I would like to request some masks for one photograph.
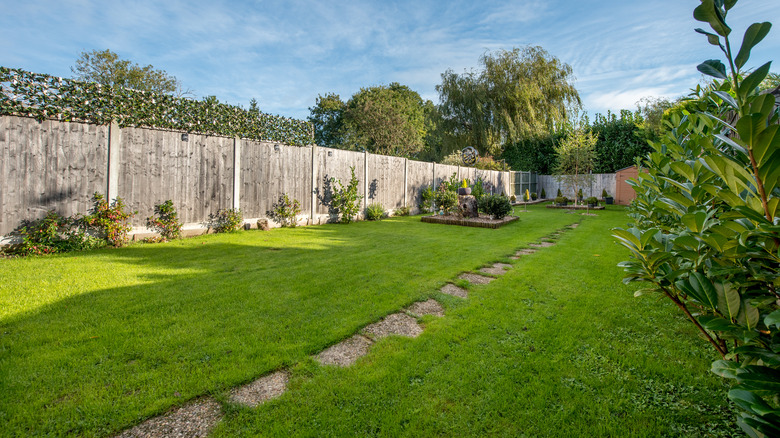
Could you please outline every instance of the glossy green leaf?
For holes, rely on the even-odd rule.
[[[739,326],[736,325],[721,317],[710,315],[705,315],[697,318],[700,324],[706,329],[712,331],[720,332],[724,332],[733,331],[739,329]]]
[[[742,408],[760,415],[764,415],[768,413],[775,412],[762,398],[751,392],[743,389],[739,389],[735,388],[730,390],[728,394],[729,399]]]
[[[737,317],[737,321],[747,329],[752,330],[757,326],[760,317],[759,312],[756,308],[749,303],[742,301],[739,313]]]
[[[749,365],[736,369],[736,377],[742,388],[750,391],[758,395],[772,395],[780,393],[780,371],[767,367],[755,365]]]
[[[702,305],[714,309],[718,309],[719,300],[718,299],[718,291],[710,280],[705,276],[698,272],[692,272],[687,280],[681,280],[676,283],[677,287],[683,291],[692,298]]]
[[[683,215],[681,218],[682,223],[690,230],[697,233],[702,231],[704,227],[705,222],[707,218],[707,213],[700,211],[699,212],[688,214]]]
[[[723,315],[732,320],[736,319],[740,311],[741,303],[741,298],[738,291],[731,286],[731,284],[715,283],[713,285],[717,293],[717,308]]]
[[[759,85],[766,77],[770,70],[771,64],[771,60],[755,70],[743,80],[739,86],[738,93],[744,100],[751,93],[756,90]]]
[[[693,17],[698,21],[710,23],[709,24],[717,34],[724,37],[728,36],[731,30],[726,24],[719,10],[717,9],[713,0],[701,0],[701,4],[694,9]]]
[[[767,152],[780,149],[780,134],[777,132],[780,126],[775,124],[768,127],[758,134],[752,146],[753,155],[759,167],[766,162],[764,161],[772,155]]]
[[[719,97],[731,107],[735,109],[739,107],[736,101],[732,95],[727,92],[718,90],[712,92]]]
[[[741,47],[734,61],[737,69],[741,69],[748,60],[752,49],[754,47],[768,34],[771,28],[771,23],[767,22],[755,23],[749,26],[745,33]]]
[[[700,28],[696,28],[695,31],[696,32],[704,35],[707,36],[707,39],[710,44],[720,47],[723,47],[721,43],[718,35],[713,34],[709,32],[707,32]]]
[[[714,77],[720,79],[727,79],[726,68],[724,64],[719,60],[707,60],[697,66],[697,70],[706,75]]]
[[[711,372],[721,377],[732,379],[737,379],[737,370],[740,366],[736,363],[731,361],[723,360],[717,360],[712,363],[711,368]]]
[[[765,317],[764,322],[766,326],[772,328],[770,327],[780,328],[780,310],[776,310],[771,313]]]

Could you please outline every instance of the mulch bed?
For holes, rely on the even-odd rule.
[[[515,216],[507,216],[502,219],[493,219],[489,216],[481,215],[477,218],[467,218],[454,215],[434,215],[430,216],[424,216],[421,218],[422,222],[442,224],[495,229],[512,222],[519,220],[519,217]]]

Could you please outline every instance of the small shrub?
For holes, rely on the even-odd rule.
[[[458,198],[456,193],[446,189],[442,189],[440,186],[440,189],[436,191],[435,196],[435,201],[436,205],[439,209],[443,210],[445,214],[450,212],[454,210],[457,206],[458,202]]]
[[[181,232],[182,224],[178,220],[178,215],[171,199],[164,202],[154,206],[154,216],[147,217],[147,227],[160,233],[161,241],[171,240],[181,238]],[[143,240],[151,244],[150,238]]]
[[[606,190],[607,189],[603,189],[601,194],[602,198],[606,198],[610,196],[608,194]]]
[[[598,203],[598,199],[595,197],[588,197],[590,198],[586,198],[585,201],[588,205],[597,205]]]
[[[531,199],[533,200],[537,200],[538,197],[536,192],[532,192],[531,195]]]
[[[397,216],[408,216],[412,213],[411,212],[410,208],[406,206],[399,208],[395,210],[394,215]]]
[[[445,184],[447,190],[457,193],[458,188],[461,187],[462,182],[458,180],[457,175],[457,173],[453,173],[446,182],[442,183]]]
[[[421,194],[421,198],[419,206],[422,212],[432,212],[434,208],[435,194],[432,186],[429,186],[422,190]]]
[[[226,208],[224,209],[220,209],[214,214],[209,214],[208,228],[214,230],[214,232],[219,233],[232,232],[237,230],[241,225],[243,221],[242,213],[240,209],[230,208]]]
[[[125,211],[125,206],[121,198],[117,197],[111,204],[100,194],[96,192],[93,196],[93,207],[90,214],[78,219],[79,223],[94,231],[110,245],[116,247],[124,246],[129,241],[128,233],[131,229],[129,219],[137,212],[131,212]]]
[[[558,205],[565,205],[569,202],[568,198],[561,196],[559,196],[555,198],[555,203]]]
[[[515,195],[511,195],[510,200],[513,203],[515,203],[517,199]]]
[[[339,179],[332,178],[331,182],[334,186],[332,197],[332,206],[338,211],[341,216],[340,221],[343,223],[350,223],[357,214],[358,214],[362,197],[358,193],[358,187],[359,181],[355,175],[355,166],[350,166],[351,178],[346,188]]]
[[[583,194],[582,189],[579,189],[577,193],[577,198],[578,200],[582,200],[583,198]]]
[[[384,207],[379,203],[373,203],[367,206],[365,213],[366,219],[372,221],[376,220],[380,220],[384,218],[386,214]]]
[[[558,189],[557,192],[556,198],[562,197],[563,195],[560,189]]]
[[[546,199],[546,193],[544,188],[542,188],[541,193],[540,195],[542,199]]]
[[[482,177],[478,177],[475,181],[474,186],[472,190],[472,197],[473,195],[478,202],[486,193],[485,186],[485,184],[481,178]]]
[[[301,212],[300,202],[296,199],[290,199],[287,194],[282,194],[278,199],[278,201],[272,206],[272,210],[266,213],[274,220],[279,223],[283,227],[295,227],[297,223],[297,217]]]
[[[478,208],[485,213],[489,215],[494,219],[502,219],[511,212],[512,208],[509,200],[506,196],[490,195],[486,195],[479,201]]]

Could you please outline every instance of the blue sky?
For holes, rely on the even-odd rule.
[[[635,102],[645,96],[675,97],[684,94],[702,78],[695,68],[702,60],[720,57],[720,52],[692,29],[707,26],[692,19],[692,11],[700,0],[639,0],[390,1],[209,1],[0,0],[0,65],[68,77],[72,76],[70,68],[82,51],[109,49],[141,65],[151,64],[175,76],[198,97],[214,95],[224,102],[246,106],[254,96],[264,112],[305,119],[318,94],[337,92],[345,101],[362,87],[399,82],[438,104],[435,88],[445,70],[461,71],[478,67],[478,59],[485,51],[537,44],[573,68],[584,109],[591,113],[637,108]],[[773,21],[776,27],[754,51],[749,67],[774,59],[780,51],[780,0],[741,0],[729,16],[737,49],[746,26],[755,21]]]

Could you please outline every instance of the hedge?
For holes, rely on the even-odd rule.
[[[209,135],[217,135],[278,142],[294,145],[305,145],[313,143],[312,128],[309,122],[264,113],[252,112],[236,106],[212,101],[199,101],[162,94],[108,86],[29,72],[23,70],[0,67],[0,115],[10,115],[32,117],[42,121],[49,118],[65,121],[76,121],[100,124],[107,124],[114,120],[122,127],[133,126],[169,129]]]

